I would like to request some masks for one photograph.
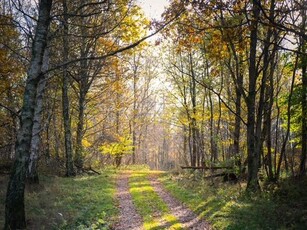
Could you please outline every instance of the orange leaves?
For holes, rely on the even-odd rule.
[[[178,34],[177,41],[179,47],[177,47],[178,49],[178,51],[183,50],[187,50],[189,51],[203,44],[203,33],[198,32],[194,29],[190,27],[186,27],[188,28],[182,28],[180,34]]]
[[[115,43],[111,38],[104,37],[100,37],[98,40],[98,45],[97,50],[100,55],[114,51],[118,49],[118,45],[116,44]]]
[[[207,51],[209,56],[214,59],[218,60],[226,58],[230,57],[229,56],[229,54],[226,41],[224,41],[219,31],[213,30],[212,30],[210,34],[210,38],[208,42],[208,47]]]

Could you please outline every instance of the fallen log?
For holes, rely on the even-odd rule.
[[[97,171],[90,167],[88,168],[81,167],[75,164],[76,168],[83,173],[87,173],[91,172],[97,174],[97,175],[101,175],[101,173]]]
[[[218,173],[220,174],[216,174],[204,177],[204,179],[208,179],[222,176],[225,176],[225,173]]]
[[[90,167],[91,168],[89,168],[85,170],[91,171],[97,174],[97,175],[101,175],[101,173],[95,170]]]
[[[234,168],[229,166],[221,167],[211,167],[195,166],[179,166],[183,169],[198,169],[209,170],[224,169],[232,169]]]
[[[224,172],[222,173],[216,174],[204,177],[204,179],[209,179],[217,177],[222,177],[223,175],[223,182],[227,182],[228,181],[233,182],[237,182],[238,179],[235,173],[232,173]]]
[[[183,169],[202,169],[205,167],[197,166],[179,166]]]

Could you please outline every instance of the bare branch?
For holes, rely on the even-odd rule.
[[[137,46],[149,38],[152,37],[160,32],[164,29],[176,19],[185,11],[183,10],[180,12],[173,18],[167,22],[155,31],[149,35],[146,36],[135,42],[131,44],[116,50],[110,52],[104,55],[98,56],[92,56],[79,58],[72,60],[66,62],[59,65],[53,67],[44,72],[43,74],[45,74],[63,67],[74,63],[79,62],[83,60],[103,60],[109,57],[133,48]]]

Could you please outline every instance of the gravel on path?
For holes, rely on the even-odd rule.
[[[155,176],[151,176],[149,177],[152,186],[156,192],[163,200],[168,206],[172,213],[179,221],[185,229],[198,230],[211,230],[210,224],[204,220],[199,218],[195,213],[185,206],[172,196],[164,189],[162,184],[159,182]]]
[[[119,221],[115,224],[114,229],[115,230],[143,230],[143,221],[141,217],[137,212],[133,204],[131,195],[129,191],[128,178],[129,180],[129,173],[122,173],[118,176],[117,181],[117,198],[119,202],[119,206],[120,214]]]

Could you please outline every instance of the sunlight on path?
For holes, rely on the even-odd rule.
[[[168,230],[181,229],[208,230],[212,229],[208,223],[200,218],[194,213],[174,198],[164,189],[162,184],[157,180],[157,176],[150,172],[135,172],[131,173],[126,172],[119,174],[117,181],[117,198],[119,202],[120,215],[118,223],[114,227],[115,230],[142,230],[146,229],[151,230],[155,230],[170,229]]]
[[[131,194],[129,193],[129,189],[128,182],[129,174],[125,173],[122,173],[122,174],[118,176],[117,183],[117,198],[119,202],[120,215],[119,222],[115,225],[114,229],[117,230],[143,230],[143,223],[142,219],[138,213],[136,211],[134,206],[132,202]]]
[[[150,174],[150,178],[151,184],[155,191],[163,200],[168,206],[174,216],[179,219],[179,220],[182,224],[184,228],[184,229],[205,230],[210,230],[211,228],[209,224],[205,221],[201,219],[194,213],[189,209],[188,208],[183,206],[179,201],[174,198],[167,192],[166,192],[161,183],[157,180],[156,176]]]
[[[130,192],[132,196],[133,202],[137,210],[143,218],[144,224],[144,228],[147,230],[157,230],[164,229],[177,230],[182,229],[182,226],[174,215],[172,215],[166,203],[162,199],[154,190],[149,181],[148,176],[149,171],[135,171],[130,175],[129,182]]]

